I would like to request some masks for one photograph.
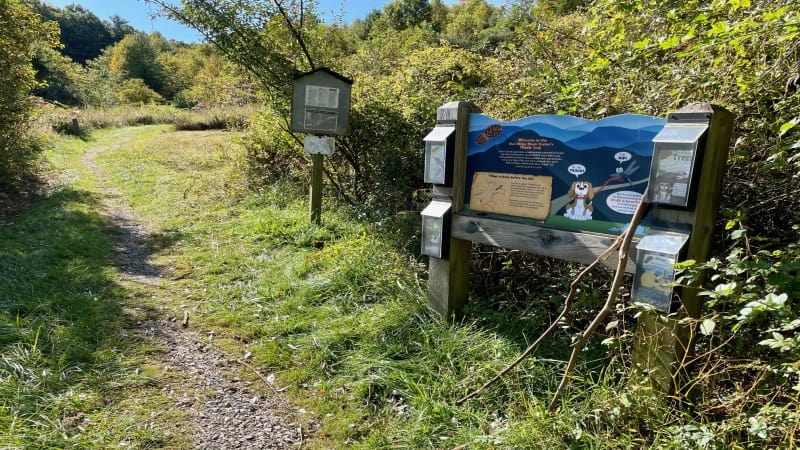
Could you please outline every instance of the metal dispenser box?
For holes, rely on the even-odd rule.
[[[701,160],[703,147],[703,139],[709,127],[709,118],[705,115],[681,115],[673,114],[663,129],[653,138],[654,146],[647,199],[649,203],[681,207],[690,206],[698,184],[700,170],[698,166]]]
[[[327,68],[322,68],[294,76],[290,129],[294,131],[319,135],[343,135],[348,133],[349,127],[349,116],[351,100],[351,89],[353,81]]]
[[[441,185],[452,185],[452,179],[455,137],[455,126],[442,126],[438,125],[424,138],[425,144],[425,157],[424,182]]]
[[[674,264],[678,262],[685,246],[689,239],[689,233],[684,233],[651,228],[637,245],[636,269],[631,297],[634,302],[649,304],[664,313],[669,314],[673,296],[673,288],[672,284],[675,280],[675,273]]]
[[[451,208],[452,205],[449,199],[440,199],[434,198],[421,213],[422,219],[422,236],[421,253],[425,255],[442,259],[447,259],[449,255],[450,229],[450,225],[452,213]]]

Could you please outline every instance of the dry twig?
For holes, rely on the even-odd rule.
[[[557,327],[559,323],[570,311],[578,291],[578,285],[591,271],[606,260],[619,246],[621,242],[621,236],[614,244],[602,254],[591,264],[582,271],[570,285],[570,291],[565,300],[564,306],[561,312],[546,330],[516,359],[494,377],[488,381],[478,389],[457,401],[455,405],[460,405],[468,400],[482,394],[489,387],[501,378],[515,367],[531,354]]]
[[[570,290],[565,300],[564,306],[560,314],[542,334],[516,359],[495,376],[479,388],[461,399],[457,400],[456,405],[460,405],[468,400],[481,394],[489,387],[500,379],[536,350],[541,343],[554,332],[559,323],[570,311],[578,291],[578,286],[589,273],[609,258],[614,251],[625,249],[625,257],[623,261],[621,256],[618,266],[618,275],[620,271],[624,274],[624,268],[627,261],[627,248],[647,208],[645,206],[646,191],[637,209],[627,230],[605,251],[600,255],[577,276],[570,285]],[[617,282],[617,291],[619,286]],[[562,388],[560,387],[558,394]]]
[[[580,352],[585,346],[591,336],[606,318],[612,310],[613,303],[616,298],[623,279],[628,258],[628,249],[635,233],[636,229],[649,208],[649,204],[646,202],[647,192],[645,191],[626,231],[621,235],[622,241],[619,248],[618,264],[612,285],[603,308],[599,311],[592,322],[581,335],[580,339],[572,345],[573,350],[559,385],[549,405],[549,409],[553,409],[562,392],[577,361],[577,358]]]

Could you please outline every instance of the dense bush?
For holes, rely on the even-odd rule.
[[[155,91],[149,88],[147,84],[142,79],[136,78],[131,78],[122,82],[117,93],[119,101],[123,104],[150,104],[159,103],[163,101],[162,97]]]
[[[32,111],[32,102],[28,97],[29,92],[36,86],[35,75],[31,62],[39,46],[54,46],[57,38],[57,28],[45,23],[27,5],[15,0],[0,1],[0,70],[0,136],[0,184],[15,180],[29,173],[41,147],[29,133],[28,120]]]

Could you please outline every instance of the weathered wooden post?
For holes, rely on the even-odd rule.
[[[722,188],[722,179],[727,158],[733,119],[730,112],[721,107],[704,104],[699,104],[680,109],[669,115],[668,125],[708,123],[708,130],[700,144],[694,170],[699,172],[692,177],[697,182],[686,187],[692,191],[687,197],[686,206],[680,205],[674,207],[667,202],[654,208],[654,219],[667,223],[684,225],[692,229],[684,258],[704,262],[709,257]],[[701,315],[701,302],[696,288],[684,288],[678,293],[682,307],[677,316],[665,316],[655,311],[646,312],[640,316],[640,324],[637,331],[633,359],[634,367],[649,378],[651,387],[662,393],[672,392],[678,387],[676,383],[683,367],[682,363],[691,352],[694,340],[689,328],[681,319],[686,317],[697,318]],[[656,194],[658,180],[651,176],[651,196]],[[657,157],[657,153],[654,157],[654,165]]]
[[[423,212],[423,246],[422,253],[430,256],[428,302],[431,309],[446,319],[460,315],[468,299],[469,283],[469,264],[471,253],[471,242],[452,237],[449,224],[451,216],[463,209],[466,181],[467,147],[470,114],[479,110],[473,104],[466,102],[450,102],[437,109],[437,126],[426,138],[425,181],[433,183],[433,202]]]
[[[310,188],[309,212],[311,223],[320,224],[322,215],[321,205],[322,193],[323,155],[334,154],[335,139],[331,136],[344,135],[349,132],[349,115],[351,99],[351,88],[353,81],[327,68],[321,68],[294,76],[290,130],[311,134],[306,136],[304,144],[305,152],[311,155],[312,165]]]
[[[322,190],[323,158],[322,154],[312,154],[312,168],[310,190],[309,213],[311,222],[317,224],[321,224],[322,212],[321,202],[322,198]]]

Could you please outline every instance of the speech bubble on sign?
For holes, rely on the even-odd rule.
[[[616,160],[620,163],[622,163],[628,161],[632,158],[632,155],[628,152],[619,152],[615,154],[615,160]]]
[[[641,200],[643,194],[633,191],[619,191],[611,194],[606,201],[608,207],[612,210],[618,213],[628,215],[633,215]]]
[[[577,178],[586,172],[586,168],[584,165],[580,164],[571,164],[567,169],[569,173],[573,175]]]

